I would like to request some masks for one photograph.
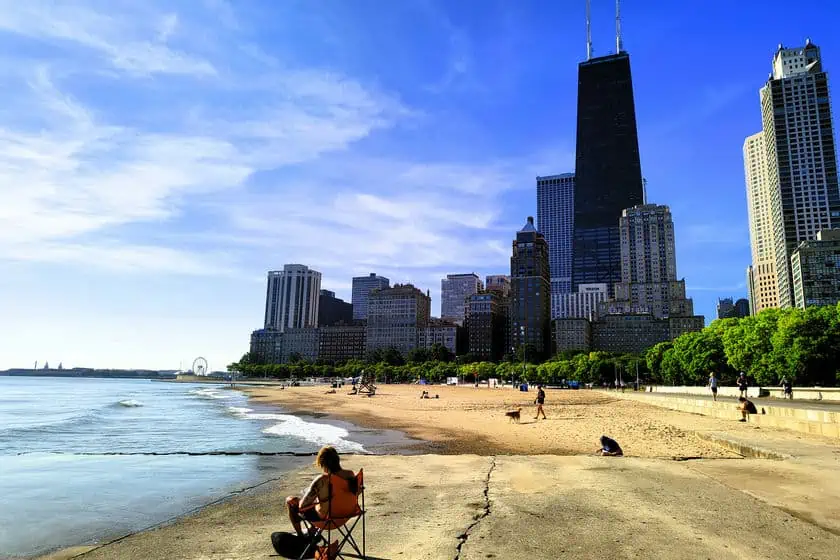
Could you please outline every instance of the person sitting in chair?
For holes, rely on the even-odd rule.
[[[329,486],[330,476],[340,477],[347,481],[350,491],[356,493],[357,480],[354,473],[341,467],[339,454],[333,446],[325,446],[318,452],[314,465],[322,470],[323,474],[316,477],[300,499],[296,496],[287,496],[286,503],[291,523],[298,535],[303,536],[301,528],[301,518],[313,522],[321,521],[328,516],[329,508],[330,490]]]

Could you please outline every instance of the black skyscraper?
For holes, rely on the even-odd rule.
[[[619,219],[623,209],[643,203],[643,191],[629,54],[622,53],[590,59],[579,64],[574,213],[574,227],[572,281],[574,290],[582,283],[608,283],[612,295],[613,284],[621,281],[621,262],[619,232]]]
[[[518,232],[513,244],[511,261],[510,338],[514,350],[523,345],[528,344],[528,359],[544,359],[550,356],[552,348],[551,339],[549,249],[544,236],[535,229],[533,217],[528,217],[526,225]]]

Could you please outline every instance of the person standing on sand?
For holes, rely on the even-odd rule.
[[[545,393],[541,384],[538,387],[538,392],[535,400],[535,404],[537,404],[537,411],[535,419],[539,419],[540,414],[542,414],[543,419],[547,419],[543,407],[545,399]]]
[[[708,385],[713,395],[713,400],[716,401],[717,394],[718,390],[718,381],[713,371],[709,378]]]

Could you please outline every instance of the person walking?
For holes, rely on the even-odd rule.
[[[740,397],[747,397],[748,382],[744,372],[741,372],[738,378],[737,383],[740,393]]]
[[[547,419],[544,411],[543,407],[545,400],[545,393],[542,385],[539,385],[537,395],[535,400],[535,404],[537,404],[537,410],[536,414],[535,419],[539,419],[540,414],[542,414],[543,419]]]
[[[783,387],[784,393],[783,398],[787,399],[788,398],[792,399],[792,382],[788,380],[784,375],[779,385]]]
[[[709,377],[708,386],[709,386],[713,396],[713,400],[716,401],[718,390],[718,380],[716,377],[714,372],[712,372]]]

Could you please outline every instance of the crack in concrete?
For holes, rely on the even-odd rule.
[[[484,498],[484,506],[483,511],[466,529],[462,534],[457,537],[459,542],[456,548],[456,554],[454,560],[460,560],[462,548],[469,538],[471,532],[480,522],[491,514],[491,509],[489,495],[489,486],[492,473],[496,466],[496,457],[492,455],[490,467],[486,476],[483,494]]]

